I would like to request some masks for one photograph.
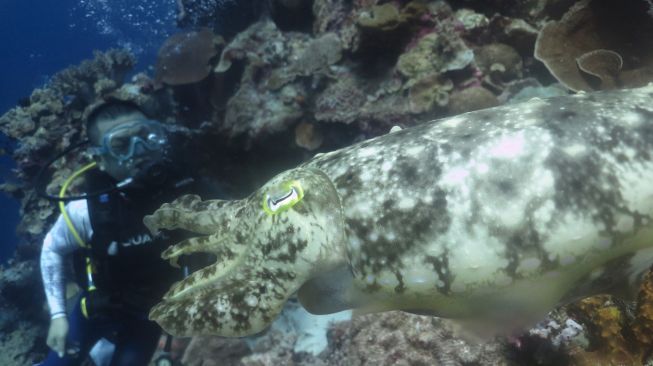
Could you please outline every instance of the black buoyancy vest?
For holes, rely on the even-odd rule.
[[[92,259],[95,268],[94,281],[98,290],[106,291],[133,309],[148,309],[157,302],[172,284],[183,277],[182,272],[159,257],[167,247],[178,242],[188,235],[180,231],[165,232],[164,235],[154,237],[143,224],[143,217],[155,211],[162,203],[171,201],[182,194],[194,192],[191,184],[178,189],[151,191],[135,191],[127,193],[115,190],[108,193],[87,199],[90,222],[93,232],[89,248],[86,252]],[[103,172],[92,172],[87,177],[87,192],[97,191],[107,186],[107,179],[112,179]],[[78,277],[85,281],[78,268]]]

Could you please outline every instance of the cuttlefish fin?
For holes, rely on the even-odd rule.
[[[310,313],[318,315],[329,314],[345,310],[357,308],[359,304],[356,290],[353,285],[353,277],[349,265],[342,265],[330,271],[326,271],[320,275],[313,278],[302,285],[298,292],[298,298],[303,307]]]

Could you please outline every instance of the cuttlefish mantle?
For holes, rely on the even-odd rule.
[[[493,108],[428,122],[322,155],[275,177],[245,200],[203,201],[197,196],[183,196],[143,219],[151,230],[183,228],[202,235],[172,246],[162,256],[170,259],[197,251],[215,254],[218,261],[174,285],[149,315],[168,332],[183,336],[203,334],[242,336],[262,331],[276,318],[286,300],[297,291],[300,302],[312,313],[323,314],[349,309],[364,311],[403,310],[446,317],[502,322],[506,319],[536,320],[556,306],[591,294],[625,292],[636,287],[643,271],[653,264],[653,84],[643,88],[531,100],[524,103]]]

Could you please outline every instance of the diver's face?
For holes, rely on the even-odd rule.
[[[100,168],[119,181],[135,176],[150,162],[161,158],[165,136],[162,126],[157,122],[149,120],[140,112],[132,112],[110,120],[103,120],[98,122],[98,135],[93,142],[96,159]]]

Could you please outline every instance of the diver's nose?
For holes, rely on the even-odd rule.
[[[147,154],[148,153],[148,149],[142,143],[138,142],[134,145],[132,158],[140,158]]]

